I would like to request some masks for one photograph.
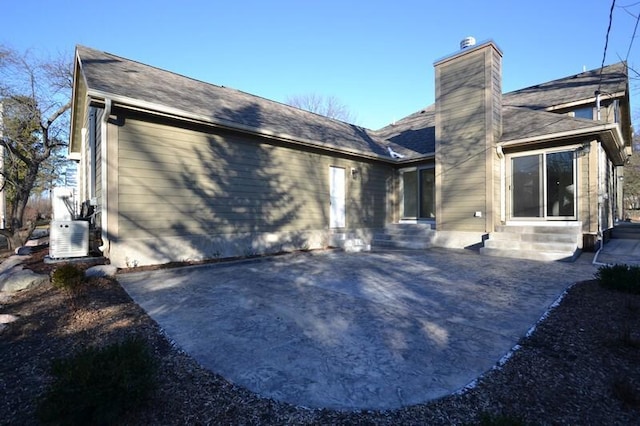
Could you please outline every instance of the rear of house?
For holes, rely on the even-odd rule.
[[[483,246],[484,253],[501,255],[544,251],[529,234],[552,227],[570,229],[569,246],[545,248],[551,258],[566,258],[595,243],[621,213],[619,177],[630,148],[628,81],[623,63],[504,95],[501,91],[501,51],[493,41],[463,50],[436,62],[436,104],[376,132],[220,86],[208,84],[93,49],[77,47],[70,152],[80,158],[78,193],[100,237],[100,250],[118,267],[249,255],[334,246],[363,247],[384,242],[399,227],[409,227],[396,241],[453,247]]]

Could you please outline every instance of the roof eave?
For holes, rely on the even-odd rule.
[[[357,150],[346,148],[339,148],[320,142],[273,131],[246,125],[221,119],[214,119],[210,117],[163,105],[93,89],[89,89],[87,93],[89,98],[94,102],[101,103],[110,98],[114,106],[146,113],[161,117],[176,119],[240,132],[302,146],[380,161],[395,164],[397,160],[381,155],[373,153],[367,153]]]
[[[77,133],[75,124],[78,119],[78,115],[80,114],[78,103],[79,102],[78,97],[82,95],[78,93],[79,89],[78,83],[78,79],[84,78],[81,71],[81,61],[76,48],[75,56],[72,89],[72,93],[71,100],[72,98],[71,113],[69,135],[69,144],[67,148],[67,156],[80,152],[81,148],[78,146],[81,142]]]
[[[618,124],[614,123],[608,123],[582,129],[553,133],[549,134],[499,142],[498,145],[505,148],[532,145],[547,142],[551,142],[580,137],[588,137],[590,136],[600,138],[607,152],[615,165],[618,166],[623,165],[627,157],[627,151],[625,148],[624,138]]]
[[[569,108],[587,104],[595,103],[597,99],[595,95],[592,97],[573,101],[561,104],[553,105],[546,108],[543,110],[550,112]],[[608,94],[605,93],[601,95],[601,100],[608,100],[620,98],[625,96],[626,91],[619,91],[614,93]]]

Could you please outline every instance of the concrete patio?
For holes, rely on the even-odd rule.
[[[323,252],[294,254],[255,260],[118,275],[118,280],[138,304],[150,314],[176,343],[205,367],[262,396],[308,407],[349,410],[362,409],[390,409],[431,400],[457,391],[494,366],[540,318],[554,301],[574,282],[592,278],[596,268],[591,264],[593,254],[584,254],[574,263],[529,261],[481,256],[470,250],[431,249],[426,251],[389,251],[366,253]]]

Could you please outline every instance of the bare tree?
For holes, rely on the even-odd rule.
[[[308,94],[296,95],[288,97],[285,101],[286,104],[334,119],[350,123],[355,123],[357,119],[356,115],[351,112],[347,106],[334,96],[324,96],[312,93]]]
[[[43,60],[28,53],[21,53],[0,45],[0,146],[4,152],[0,177],[2,181],[1,189],[5,191],[7,209],[4,229],[0,229],[0,235],[6,236],[11,250],[24,244],[36,226],[35,220],[26,220],[26,207],[33,190],[45,190],[55,179],[55,174],[45,176],[44,170],[54,170],[50,165],[59,161],[68,142],[68,113],[70,109],[70,91],[72,83],[71,61],[67,59]]]

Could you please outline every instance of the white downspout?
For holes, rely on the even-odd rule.
[[[107,225],[108,223],[108,201],[107,178],[108,173],[107,166],[107,133],[108,121],[111,114],[112,102],[110,98],[105,98],[105,110],[101,120],[102,123],[101,128],[101,192],[102,196],[101,205],[101,237],[103,244],[97,248],[102,252],[108,251],[109,246]]]
[[[598,216],[597,237],[601,248],[604,244],[602,230],[602,210],[603,198],[604,194],[602,186],[602,168],[603,170],[602,158],[601,145],[599,141],[597,144],[598,168],[597,173],[598,199],[597,197],[598,205]]]
[[[78,177],[79,175],[78,183],[79,199],[84,201],[91,197],[89,197],[86,190],[87,186],[87,176],[86,172],[87,168],[86,166],[87,160],[86,149],[87,151],[87,128],[83,127],[81,130],[81,152],[80,161],[78,165]]]
[[[505,163],[505,158],[503,150],[501,145],[496,145],[496,152],[499,158],[500,162],[500,219],[502,224],[506,224],[506,196],[505,192],[506,188]]]

